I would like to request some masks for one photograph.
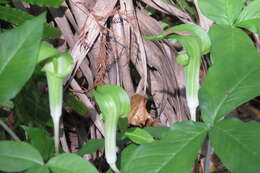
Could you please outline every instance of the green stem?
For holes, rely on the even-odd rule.
[[[117,157],[116,152],[116,136],[117,124],[118,118],[114,115],[110,115],[105,121],[105,154],[106,160],[110,166],[112,170],[116,173],[120,173],[120,172],[117,167],[116,164]]]
[[[49,102],[51,114],[53,120],[54,126],[54,136],[55,148],[55,152],[58,153],[59,151],[59,126],[60,118],[62,114],[62,109],[63,91],[63,79],[58,77],[57,77],[51,73],[47,72],[47,77],[49,92]]]
[[[12,131],[12,129],[7,126],[4,122],[5,121],[0,120],[0,124],[7,133],[16,141],[21,141],[17,135]]]
[[[206,153],[205,164],[204,163],[205,166],[204,167],[205,173],[209,173],[210,171],[210,161],[212,153],[213,152],[212,149],[210,142],[209,138],[208,140],[207,138],[207,149]]]

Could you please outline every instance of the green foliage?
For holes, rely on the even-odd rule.
[[[253,98],[260,95],[260,67],[259,54],[249,36],[238,27],[243,27],[257,33],[259,32],[259,0],[251,1],[243,10],[244,0],[200,0],[199,5],[204,15],[216,22],[209,31],[209,35],[198,26],[187,24],[173,27],[158,35],[145,38],[152,40],[173,39],[178,41],[185,47],[179,57],[184,59],[184,63],[186,86],[186,93],[193,120],[195,120],[196,110],[198,103],[200,57],[210,51],[212,65],[199,92],[199,101],[203,122],[185,121],[173,124],[170,128],[163,127],[127,128],[127,116],[130,110],[130,101],[128,95],[122,88],[112,85],[106,85],[98,87],[92,93],[103,115],[105,122],[105,141],[101,139],[90,140],[79,150],[79,155],[92,154],[105,145],[105,155],[108,163],[115,173],[119,173],[116,164],[117,157],[116,150],[116,140],[117,126],[120,126],[120,135],[124,135],[122,139],[128,137],[132,142],[140,145],[131,144],[125,148],[118,159],[118,163],[123,173],[166,173],[170,172],[185,173],[190,171],[199,150],[207,135],[217,155],[229,170],[236,173],[246,173],[257,172],[260,168],[260,151],[259,144],[260,124],[256,122],[245,123],[235,119],[221,119],[230,112],[240,105]],[[73,66],[73,61],[70,55],[59,51],[47,42],[41,42],[44,21],[43,16],[37,17],[29,16],[25,13],[11,8],[0,6],[0,18],[20,26],[13,30],[0,33],[1,40],[0,47],[0,101],[2,105],[8,103],[21,89],[31,76],[35,67],[39,63],[47,75],[51,113],[54,123],[56,152],[58,147],[59,123],[62,108],[63,86],[63,79],[70,74]],[[77,155],[68,153],[57,155],[52,158],[53,150],[53,143],[48,133],[40,128],[33,128],[29,125],[45,126],[46,122],[43,117],[47,114],[46,108],[47,100],[41,95],[43,87],[38,87],[32,79],[24,88],[16,98],[14,102],[17,116],[21,122],[28,121],[29,126],[24,127],[28,140],[32,145],[22,142],[0,141],[0,171],[10,172],[25,171],[29,173],[62,173],[97,173],[98,171],[92,164]],[[67,104],[81,114],[85,114],[87,110],[78,103],[74,96],[70,95]],[[62,1],[45,1],[25,0],[30,3],[57,7]],[[0,133],[0,139],[4,138],[5,134]],[[57,35],[55,31],[47,36]],[[46,166],[43,161],[48,161]],[[26,19],[32,19],[23,23]],[[180,2],[186,4],[185,0]],[[21,15],[21,19],[16,17]],[[183,63],[183,59],[179,60]]]
[[[259,169],[259,139],[259,123],[244,123],[238,120],[226,120],[220,121],[220,119],[240,105],[253,98],[260,95],[259,89],[260,73],[259,54],[256,50],[253,43],[245,32],[232,25],[241,26],[258,33],[258,21],[258,0],[251,2],[240,15],[244,1],[225,0],[210,1],[200,0],[201,11],[209,18],[215,21],[218,24],[213,25],[209,33],[212,44],[211,51],[211,59],[213,63],[208,72],[199,94],[200,106],[202,113],[202,118],[205,124],[197,124],[197,127],[205,136],[209,130],[210,139],[217,154],[230,171],[238,173],[255,172]],[[123,167],[123,170],[131,172],[138,170],[141,172],[170,172],[170,170],[176,172],[187,172],[191,166],[193,160],[196,154],[192,155],[187,155],[182,159],[191,164],[179,168],[163,162],[163,157],[170,156],[164,153],[168,147],[167,151],[171,156],[176,152],[183,152],[176,146],[167,147],[168,141],[178,141],[183,138],[190,139],[189,134],[190,131],[195,131],[191,124],[183,122],[185,124],[177,124],[170,128],[171,130],[162,136],[160,141],[149,144],[140,145],[131,155],[130,162]],[[179,55],[185,68],[191,64],[192,58],[199,57],[204,53],[208,53],[210,47],[205,48],[202,44],[209,45],[210,41],[203,41],[201,34],[194,33],[194,28],[182,25],[170,29],[157,36],[148,37],[148,39],[157,40],[174,38],[181,42],[185,49],[186,53]],[[204,138],[200,142],[191,144],[190,147],[198,149]],[[185,144],[179,144],[186,149],[189,145]],[[182,153],[181,156],[175,154],[174,157],[180,157],[186,154]],[[187,100],[190,92],[186,90]],[[155,162],[159,164],[151,168]],[[182,165],[180,163],[173,162],[177,165]],[[250,21],[252,17],[257,20]],[[188,36],[185,32],[193,34]],[[170,162],[172,158],[165,159]],[[192,85],[195,80],[190,80]],[[180,30],[172,29],[180,27]],[[208,130],[205,126],[211,127]],[[242,26],[242,21],[246,25]],[[155,159],[160,157],[160,161]]]
[[[0,47],[0,92],[1,90],[0,97],[0,102],[5,102],[14,97],[21,89],[31,76],[33,72],[37,62],[37,57],[40,46],[40,41],[42,37],[43,25],[44,19],[44,15],[35,18],[31,20],[26,21],[23,25],[12,30],[0,33],[1,40]],[[23,70],[16,70],[21,69]]]
[[[33,126],[43,127],[47,125],[47,122],[51,121],[51,119],[48,115],[50,114],[48,107],[49,108],[48,96],[44,90],[46,83],[43,79],[38,76],[36,81],[36,76],[34,76],[31,80],[27,82],[27,83],[15,98],[14,101],[15,107],[14,111],[17,118],[17,123],[20,124],[25,124]],[[42,81],[37,81],[40,80]]]
[[[128,126],[128,118],[126,117],[124,118],[120,118],[118,121],[118,126],[120,133],[122,133],[123,134],[126,130],[127,132]]]
[[[120,168],[124,167],[122,166],[128,164],[129,160],[132,156],[133,153],[134,155],[134,152],[138,146],[134,144],[131,144],[129,145],[125,148],[124,149],[121,153],[119,159]]]
[[[144,130],[145,130],[154,137],[157,138],[162,138],[166,135],[164,134],[167,134],[169,130],[169,128],[165,127],[145,127]]]
[[[154,140],[152,136],[146,131],[140,128],[131,128],[127,130],[124,134],[126,136],[132,141],[137,144],[142,144],[154,142]]]
[[[253,46],[248,36],[240,30],[229,26],[224,26],[216,25],[211,28],[212,46],[212,58],[214,61],[214,65],[209,70],[208,74],[200,91],[200,107],[202,111],[202,118],[206,123],[213,124],[221,118],[243,103],[259,95],[260,95],[259,85],[260,77],[260,67],[259,54]],[[228,38],[224,37],[230,34]],[[227,46],[231,44],[233,46]]]
[[[237,26],[245,28],[255,33],[260,33],[260,2],[259,0],[255,0],[251,2],[250,2],[247,7],[244,8],[237,20],[235,24]]]
[[[207,125],[212,127],[209,134],[213,147],[216,153],[231,172],[241,173],[252,172],[257,172],[259,169],[259,130],[260,124],[255,122],[246,123],[233,119],[219,121],[220,119],[240,105],[253,98],[260,95],[259,89],[260,83],[260,75],[259,77],[260,67],[259,54],[256,50],[253,43],[245,32],[233,26],[233,22],[231,22],[226,25],[213,25],[209,32],[212,43],[211,58],[213,65],[209,70],[199,95],[200,99],[200,108],[202,112],[202,118]],[[255,26],[257,22],[249,21],[253,14],[257,18],[257,5],[258,0],[255,1],[252,1],[250,5],[244,9],[236,23],[237,27],[243,21],[247,21],[245,27],[253,31],[257,30]],[[220,17],[213,18],[217,23],[224,24],[220,22]],[[239,8],[236,6],[234,9],[228,10],[233,11]],[[213,5],[215,1],[213,2],[207,1]]]
[[[65,154],[61,154],[49,160],[49,161],[47,164],[47,165],[51,170],[54,173],[62,173],[60,172],[67,173],[98,173],[98,172],[94,166],[86,160],[75,154],[63,153]]]
[[[0,104],[0,108],[3,107],[11,109],[15,108],[14,107],[14,103],[12,101],[8,100],[8,101],[1,103]]]
[[[42,129],[38,128],[34,128],[30,127],[22,126],[26,133],[26,135],[30,142],[41,154],[44,160],[45,161],[46,161],[53,155],[54,151],[54,144],[52,139],[49,135],[48,132]]]
[[[253,43],[247,35],[241,30],[240,29],[228,26],[218,25],[213,25],[210,30],[209,33],[210,37],[212,41],[211,55],[210,57],[213,64],[215,64],[216,61],[224,63],[223,62],[230,56],[248,56],[248,52],[249,54],[256,51],[256,50]],[[232,46],[228,46],[226,45],[231,45],[232,43]],[[235,52],[238,51],[237,53]]]
[[[135,149],[127,163],[123,165],[122,172],[127,173],[133,173],[131,172],[140,173],[147,172],[151,173],[160,172],[166,172],[164,173],[173,172],[184,173],[188,172],[191,168],[194,160],[198,152],[201,145],[204,140],[207,133],[207,128],[202,123],[198,123],[189,121],[184,121],[186,122],[177,123],[172,126],[164,138],[160,141],[141,145]]]
[[[65,101],[68,106],[80,115],[85,116],[88,111],[87,107],[79,100],[79,98],[72,93],[70,93],[66,95]]]
[[[104,147],[104,139],[91,139],[93,140],[89,140],[84,146],[80,148],[79,153],[79,155],[83,156],[85,154],[92,154],[94,153],[99,149],[103,147]]]
[[[24,23],[25,21],[30,20],[35,18],[35,16],[33,16],[25,12],[15,8],[0,6],[0,19],[1,19],[16,25],[20,25]],[[44,27],[43,36],[45,38],[53,39],[59,37],[61,33],[60,32],[59,30],[52,26],[46,23],[44,23]],[[35,25],[37,26],[31,28],[31,30],[33,29],[36,31],[41,30],[40,25],[39,26]]]
[[[243,6],[244,6],[245,0],[203,0],[199,0],[199,4],[201,11],[204,15],[210,19],[215,21],[218,24],[231,25],[235,24],[234,23],[241,11]]]
[[[16,172],[25,170],[35,165],[36,164],[43,165],[43,160],[40,154],[35,148],[28,144],[23,142],[4,141],[0,141],[0,169],[1,171],[12,172]]]
[[[0,0],[0,4],[4,4],[9,2],[11,0]]]
[[[31,4],[40,6],[45,7],[50,7],[57,8],[61,5],[64,0],[18,0],[21,1],[26,2]]]
[[[242,10],[243,6],[244,6],[245,0],[217,0],[210,2],[212,1],[204,0],[200,0],[199,3],[202,12],[205,16],[214,21],[218,24],[231,25],[232,25],[245,28],[255,33],[260,33],[260,11],[259,13],[260,5],[260,1],[258,0],[254,0],[249,2],[247,6]]]
[[[239,120],[235,119],[228,119],[218,122],[210,131],[209,136],[213,146],[214,150],[221,160],[230,171],[236,173],[250,173],[259,172],[260,168],[260,148],[259,146],[260,140],[259,136],[260,132],[260,122],[251,122],[245,123]]]
[[[26,173],[50,173],[49,169],[47,167],[39,165],[37,165],[27,170]]]

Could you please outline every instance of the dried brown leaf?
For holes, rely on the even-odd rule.
[[[147,111],[146,106],[147,100],[144,96],[137,94],[136,94],[131,97],[131,111],[129,115],[128,116],[128,122],[130,125],[139,126],[151,125],[154,121],[150,115]]]

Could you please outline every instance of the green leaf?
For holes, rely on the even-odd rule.
[[[121,154],[120,153],[119,160],[117,161],[121,162],[119,164],[121,168],[125,165],[128,164],[129,160],[132,156],[132,155],[138,146],[134,144],[131,144],[129,145],[125,148],[124,149]]]
[[[16,96],[14,100],[15,108],[15,114],[17,118],[18,123],[23,124],[29,124],[33,126],[41,127],[45,126],[47,122],[51,120],[50,116],[47,116],[51,113],[49,111],[49,107],[48,96],[44,88],[46,87],[46,82],[43,81],[46,79],[38,76],[34,79],[34,75],[27,83],[23,88],[20,93]]]
[[[47,165],[51,170],[54,173],[94,173],[98,173],[98,172],[94,166],[88,161],[75,154],[64,153],[64,154],[59,155],[49,160],[49,161],[47,164]]]
[[[40,41],[42,37],[43,26],[44,18],[44,14],[38,17],[33,19],[26,22],[22,25],[12,30],[1,33],[0,34],[1,41],[0,44],[0,102],[5,102],[14,97],[21,89],[25,83],[31,76],[34,70],[37,60],[37,56],[39,51],[40,45]]]
[[[1,19],[5,21],[9,22],[16,25],[20,25],[26,21],[26,20],[30,20],[35,18],[35,16],[33,16],[21,10],[14,8],[7,7],[1,6],[0,7],[0,19]],[[54,39],[60,36],[61,34],[61,32],[56,28],[46,23],[44,23],[44,30],[43,37],[46,38],[50,39]],[[38,26],[34,28],[30,28],[33,29],[37,28],[40,26]]]
[[[133,152],[128,160],[128,162],[123,165],[122,172],[127,173],[142,173],[146,172],[153,173],[166,173],[170,172],[185,173],[189,172],[195,159],[200,147],[204,140],[206,136],[207,132],[207,128],[202,123],[198,123],[190,121],[184,121],[186,122],[177,123],[172,126],[170,131],[168,132],[167,137],[160,141],[141,145]]]
[[[127,130],[124,135],[128,137],[129,139],[135,143],[140,144],[142,144],[154,142],[154,140],[152,136],[146,131],[140,128],[131,128]]]
[[[12,101],[8,100],[8,101],[1,103],[0,102],[0,107],[5,107],[11,109],[15,108],[14,107],[14,103]]]
[[[157,138],[163,138],[167,132],[171,129],[167,127],[145,127],[144,130],[146,131],[154,137]]]
[[[245,2],[245,0],[199,0],[199,6],[203,15],[204,15],[208,18],[214,21],[218,24],[232,25],[237,18],[240,13]]]
[[[128,163],[129,158],[131,158],[131,157],[134,152],[134,151],[137,147],[137,145],[133,144],[128,145],[125,149],[124,147],[124,149],[120,154],[119,156],[118,163],[120,166],[121,168],[122,166],[123,165],[124,165]],[[114,173],[111,168],[110,169],[105,172],[107,173]]]
[[[4,4],[10,2],[10,0],[0,0],[0,4]]]
[[[31,4],[40,6],[44,7],[48,7],[59,8],[60,6],[64,0],[18,0],[21,1],[26,2]]]
[[[90,140],[82,147],[81,148],[79,151],[79,155],[83,156],[85,154],[92,154],[96,152],[97,150],[103,147],[104,147],[104,139],[94,139]]]
[[[37,165],[27,170],[26,173],[49,173],[50,172],[48,168],[44,166]]]
[[[212,25],[212,26],[209,32],[210,38],[212,42],[211,53],[211,57],[210,57],[213,64],[216,62],[221,62],[225,61],[226,58],[230,58],[228,57],[233,55],[237,49],[240,52],[236,54],[238,55],[247,56],[245,55],[249,52],[253,52],[257,51],[253,43],[247,35],[241,30],[237,28],[231,28],[230,26],[218,25]],[[247,50],[245,51],[242,50]]]
[[[244,8],[237,20],[235,24],[237,26],[245,28],[255,33],[260,33],[260,0],[255,0],[251,2],[250,2],[247,7]]]
[[[206,133],[208,129],[207,128],[205,124],[201,122],[195,122],[190,120],[186,120],[178,123],[173,124],[169,129],[169,130],[164,136],[161,140],[164,141],[179,141],[183,138],[188,138],[186,139],[193,137],[191,134],[192,132],[199,133]]]
[[[68,93],[66,98],[65,101],[69,107],[80,115],[85,116],[88,111],[87,107],[79,100],[79,98],[72,93]]]
[[[218,156],[224,164],[231,172],[238,173],[253,173],[259,172],[260,168],[260,149],[259,145],[260,141],[260,123],[256,122],[251,122],[245,123],[239,120],[235,119],[228,119],[221,121],[215,125],[212,129],[209,134],[210,140],[214,148],[214,150]]]
[[[214,61],[213,66],[209,70],[199,94],[200,106],[202,113],[202,119],[208,124],[212,124],[233,110],[238,106],[255,97],[260,95],[259,86],[260,88],[260,68],[259,53],[252,49],[250,41],[247,35],[239,29],[231,27],[215,25],[212,29],[212,33],[216,34],[212,42],[212,57]],[[220,36],[220,32],[225,35]],[[225,38],[229,34],[229,39]]]
[[[48,132],[44,130],[39,128],[35,128],[24,126],[22,126],[26,133],[29,139],[31,144],[40,152],[44,160],[47,161],[54,152],[54,146],[53,139],[49,136]]]
[[[123,133],[128,129],[128,118],[126,117],[124,118],[120,118],[118,121],[118,126],[120,133],[124,134]]]
[[[11,172],[15,172],[22,171],[31,167],[35,165],[35,164],[44,165],[43,160],[40,154],[35,148],[28,144],[23,142],[4,141],[0,141],[0,170],[2,171]]]

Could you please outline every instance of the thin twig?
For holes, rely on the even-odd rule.
[[[14,133],[12,129],[7,126],[4,122],[5,121],[0,120],[0,124],[7,133],[16,141],[21,141],[18,136]]]

